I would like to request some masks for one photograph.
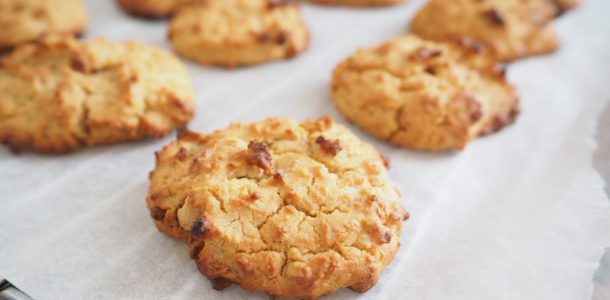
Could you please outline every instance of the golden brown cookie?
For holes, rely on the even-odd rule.
[[[2,0],[0,3],[0,49],[5,49],[12,48],[20,44],[36,40],[47,34],[80,34],[85,30],[87,22],[87,16],[85,6],[83,0]]]
[[[499,61],[510,61],[525,57],[549,53],[554,51],[558,48],[559,44],[551,23],[558,12],[557,7],[552,1],[546,0],[431,0],[415,17],[411,24],[412,32],[426,39],[438,41],[446,41],[460,37],[464,37],[476,40],[487,46]]]
[[[392,5],[402,3],[406,0],[307,0],[310,2],[319,4],[332,5],[360,6],[379,6]]]
[[[0,61],[0,141],[9,145],[14,152],[30,147],[41,152],[67,152],[83,145],[87,146],[135,140],[147,137],[161,137],[177,126],[183,126],[192,118],[194,107],[193,93],[187,72],[178,59],[163,50],[133,42],[112,42],[102,39],[80,42],[68,37],[50,37],[34,44],[27,44],[16,48],[11,54]]]
[[[487,55],[481,45],[471,40],[463,39],[455,43],[447,44],[425,41],[413,35],[406,35],[372,48],[361,49],[345,60],[335,69],[332,82],[332,97],[339,110],[345,117],[373,135],[404,147],[432,151],[455,150],[463,149],[468,142],[477,136],[497,131],[509,124],[513,123],[519,112],[519,103],[515,89],[506,80],[503,68]]]
[[[202,3],[191,4],[180,9],[170,24],[169,37],[174,50],[185,57],[201,63],[231,67],[261,63],[269,61],[290,58],[301,52],[309,45],[309,34],[308,29],[302,17],[299,4],[293,1],[285,0],[209,0]]]
[[[171,16],[178,8],[181,5],[187,2],[187,0],[117,0],[117,2],[122,9],[128,13],[135,16],[139,16],[149,18],[163,18]]]
[[[325,117],[318,120],[299,123],[287,118],[273,118],[250,124],[233,124],[229,128],[206,135],[184,131],[177,140],[156,153],[156,167],[150,177],[151,182],[147,203],[153,219],[160,230],[173,236],[186,238],[191,247],[191,254],[201,272],[213,282],[215,288],[221,289],[232,283],[240,284],[247,291],[262,291],[279,297],[314,298],[348,286],[361,293],[374,286],[386,265],[391,261],[400,245],[402,223],[409,216],[400,204],[400,196],[388,178],[384,161],[373,147],[364,143],[342,126]]]

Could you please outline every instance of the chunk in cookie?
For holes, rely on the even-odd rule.
[[[126,12],[132,15],[141,17],[150,18],[165,18],[170,16],[182,5],[188,2],[188,0],[117,0],[117,2],[122,9]]]
[[[334,72],[332,83],[332,97],[339,110],[345,117],[373,135],[404,147],[432,151],[455,150],[463,149],[474,137],[494,132],[515,121],[519,111],[519,103],[515,89],[506,80],[503,67],[497,64],[485,51],[481,45],[473,41],[464,39],[448,44],[425,41],[413,35],[406,35],[372,48],[361,49],[338,65]]]
[[[388,178],[384,162],[377,151],[328,117],[300,124],[288,118],[272,118],[251,124],[235,124],[226,129],[206,135],[187,132],[157,153],[156,166],[150,177],[151,183],[147,202],[156,225],[163,232],[186,239],[191,247],[191,254],[201,272],[219,288],[235,283],[250,291],[262,291],[275,296],[293,298],[315,298],[347,286],[362,293],[375,285],[382,271],[392,259],[399,247],[403,221],[409,217],[401,205],[399,194]]]
[[[476,40],[485,45],[496,58],[501,61],[510,61],[530,56],[545,54],[555,51],[558,47],[559,43],[551,23],[558,12],[557,7],[551,0],[533,0],[529,1],[515,0],[431,0],[425,7],[418,12],[411,24],[412,32],[427,40],[444,41],[462,37]]]
[[[309,2],[328,5],[335,5],[356,6],[378,6],[393,5],[405,2],[405,0],[308,0]]]
[[[80,42],[68,37],[50,37],[37,43],[20,46],[11,54],[0,61],[0,141],[9,145],[15,152],[30,147],[41,152],[67,152],[84,145],[88,146],[134,140],[149,137],[161,137],[177,126],[184,126],[193,116],[194,104],[192,87],[186,70],[176,57],[160,49],[133,42],[112,42],[102,39]]]
[[[81,34],[85,30],[87,23],[87,17],[84,0],[1,0],[0,5],[0,49],[9,49],[23,43],[37,40],[45,35],[52,34]]]
[[[228,67],[232,67],[255,64],[294,57],[308,46],[309,40],[309,32],[301,14],[300,7],[296,1],[280,0],[212,0],[203,2],[199,2],[182,7],[170,23],[169,36],[173,49],[182,56],[204,64],[218,65]]]

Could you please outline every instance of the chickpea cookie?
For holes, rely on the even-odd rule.
[[[373,147],[361,141],[353,134],[327,117],[314,121],[307,121],[300,124],[288,118],[273,118],[250,124],[233,124],[229,128],[206,135],[186,131],[156,154],[156,167],[150,175],[151,182],[147,203],[156,225],[161,231],[187,240],[191,248],[191,255],[201,272],[210,279],[217,290],[234,283],[249,291],[262,291],[274,296],[293,298],[315,298],[345,287],[361,292],[367,291],[377,282],[382,271],[393,258],[399,248],[402,224],[409,216],[400,203],[399,193],[388,178],[384,161]]]
[[[0,142],[7,144],[15,153],[30,147],[37,151],[63,153],[79,147],[135,140],[147,137],[161,137],[177,126],[184,126],[192,118],[194,109],[193,92],[186,69],[174,56],[160,49],[135,42],[111,42],[101,38],[82,42],[69,37],[52,36],[35,43],[20,46],[0,61]]]
[[[432,0],[418,12],[411,24],[412,32],[426,39],[438,41],[446,41],[460,37],[464,37],[479,41],[487,47],[499,61],[511,61],[525,57],[551,53],[559,47],[559,43],[551,23],[559,12],[556,4],[549,0],[533,0],[529,1],[515,0]]]
[[[307,0],[310,2],[319,4],[332,5],[360,6],[380,6],[393,5],[405,2],[405,0]]]
[[[117,0],[117,2],[122,9],[126,12],[132,15],[141,17],[150,18],[165,18],[170,16],[177,10],[180,5],[187,3],[187,0]]]
[[[295,1],[287,0],[210,0],[202,2],[196,2],[181,8],[171,21],[169,32],[169,39],[175,51],[185,57],[203,64],[219,65],[231,68],[238,66],[256,64],[276,60],[290,58],[305,50],[309,42],[309,30],[302,17],[299,4]]]
[[[20,44],[37,40],[45,35],[52,34],[59,34],[78,35],[84,32],[87,24],[87,16],[84,1],[80,0],[2,0],[0,3],[0,29],[0,49],[10,49]]]
[[[338,109],[345,117],[373,135],[404,147],[430,151],[459,150],[475,137],[494,132],[514,122],[519,112],[519,103],[516,91],[506,80],[503,67],[499,65],[488,55],[480,44],[468,39],[462,39],[446,44],[422,40],[414,35],[406,35],[372,48],[361,49],[339,64],[334,72],[332,82],[332,97]]]

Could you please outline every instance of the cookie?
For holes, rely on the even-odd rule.
[[[406,0],[307,0],[310,2],[319,4],[332,5],[360,6],[381,6],[398,4],[403,2]]]
[[[400,196],[388,178],[384,161],[373,147],[364,143],[342,126],[325,117],[318,120],[299,123],[287,118],[273,118],[250,124],[233,124],[229,128],[206,135],[184,131],[178,139],[156,153],[156,167],[150,176],[151,183],[147,203],[156,225],[163,232],[186,239],[191,247],[191,254],[201,272],[213,282],[215,288],[221,289],[235,282],[248,291],[262,291],[274,296],[293,298],[315,298],[344,287],[363,292],[374,286],[386,265],[391,261],[400,245],[402,223],[409,216],[400,203]]]
[[[170,16],[177,10],[179,6],[187,2],[187,0],[117,0],[117,2],[122,9],[126,12],[132,15],[137,16],[149,18],[165,18]]]
[[[355,123],[369,133],[403,147],[431,151],[460,150],[475,137],[494,132],[515,121],[519,111],[519,104],[516,90],[506,80],[503,68],[489,56],[481,45],[471,40],[463,39],[447,44],[425,41],[414,35],[406,35],[372,48],[361,49],[339,64],[334,72],[332,82],[332,97],[339,111],[349,120]]]
[[[85,6],[83,0],[4,0],[0,2],[0,29],[0,49],[9,49],[23,43],[37,40],[43,36],[49,34],[74,34],[78,35],[85,31],[87,23],[87,16]]]
[[[192,118],[194,107],[193,92],[187,72],[178,59],[163,50],[133,42],[112,42],[102,39],[81,42],[68,37],[49,37],[37,43],[20,46],[0,61],[0,141],[9,145],[12,150],[17,152],[30,147],[39,152],[67,152],[79,147],[135,140],[147,137],[161,137],[177,126],[183,126]]]
[[[211,0],[201,3],[197,3],[186,6],[175,15],[170,24],[169,36],[173,49],[182,56],[201,63],[229,67],[255,64],[294,57],[308,46],[309,40],[309,31],[302,17],[299,4],[295,1],[285,0]]]
[[[558,13],[557,6],[548,0],[533,0],[529,1],[515,0],[432,0],[418,12],[411,24],[412,32],[426,39],[438,41],[444,41],[460,37],[464,37],[476,40],[486,45],[499,61],[511,61],[525,57],[550,53],[558,49],[559,43],[551,23]]]

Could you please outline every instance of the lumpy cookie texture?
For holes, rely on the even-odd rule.
[[[85,6],[83,0],[2,0],[0,3],[0,49],[7,49],[12,48],[20,44],[37,40],[45,35],[52,34],[80,34],[85,30],[87,23],[87,16]]]
[[[379,6],[392,5],[402,3],[406,0],[308,0],[309,2],[321,4],[332,5],[360,6]]]
[[[405,35],[376,47],[361,49],[340,63],[335,70],[332,81],[332,97],[339,110],[345,117],[373,135],[404,147],[432,151],[455,150],[463,149],[469,141],[478,136],[494,132],[514,122],[519,112],[519,103],[516,91],[506,80],[503,67],[499,65],[488,55],[480,44],[468,39],[461,39],[447,44],[425,41],[413,35]]]
[[[111,42],[101,38],[83,42],[65,37],[49,37],[37,43],[20,46],[12,53],[0,61],[0,141],[10,146],[13,151],[19,151],[30,147],[41,152],[67,152],[83,145],[87,146],[133,140],[149,137],[161,137],[177,126],[183,126],[192,118],[194,107],[193,92],[186,69],[174,56],[160,49],[133,42]]]
[[[174,17],[171,22],[169,32],[169,39],[175,51],[185,57],[201,63],[229,67],[257,64],[269,61],[291,58],[301,52],[309,45],[309,31],[303,19],[298,2],[285,0],[209,0],[184,6]]]
[[[559,43],[551,23],[555,17],[559,13],[557,4],[552,0],[532,0],[528,1],[518,0],[432,0],[418,12],[411,24],[412,32],[426,39],[438,41],[446,41],[461,37],[477,40],[486,46],[497,59],[503,61],[510,61],[530,56],[545,54],[555,51],[558,47]]]
[[[347,286],[362,293],[376,284],[383,269],[391,261],[399,247],[402,223],[409,216],[401,205],[399,194],[388,178],[384,162],[377,151],[328,117],[300,124],[288,118],[272,118],[251,124],[235,124],[226,129],[206,135],[183,131],[178,139],[157,153],[156,166],[150,177],[151,182],[147,203],[156,225],[162,232],[186,239],[191,247],[191,254],[199,269],[219,289],[235,283],[250,291],[264,291],[274,296],[314,298]]]
[[[163,18],[171,16],[180,6],[189,2],[189,0],[117,0],[117,2],[122,9],[128,13],[137,16],[149,18]]]

